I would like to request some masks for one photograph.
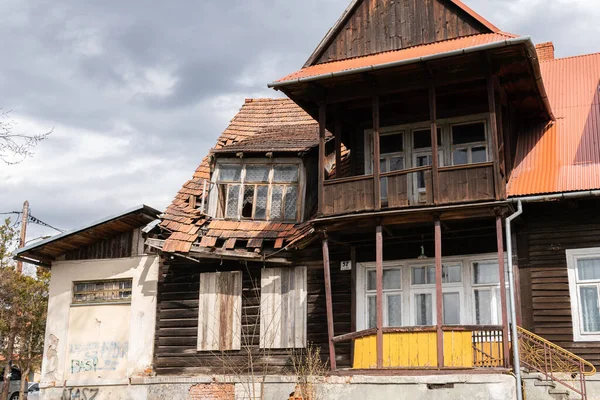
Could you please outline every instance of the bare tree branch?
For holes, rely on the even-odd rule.
[[[48,138],[53,131],[53,129],[45,133],[32,135],[21,133],[15,133],[14,130],[16,123],[10,116],[10,111],[6,111],[0,110],[0,161],[8,165],[13,165],[22,162],[25,158],[33,156],[33,150],[39,143]]]

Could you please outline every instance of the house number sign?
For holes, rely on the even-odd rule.
[[[341,265],[340,270],[343,271],[351,271],[352,267],[351,261],[341,261]]]

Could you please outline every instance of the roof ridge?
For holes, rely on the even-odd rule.
[[[587,57],[594,56],[598,56],[600,55],[600,51],[598,52],[590,53],[577,55],[573,56],[564,57],[551,59],[540,61],[540,63],[548,63],[558,61],[573,59]]]
[[[520,35],[512,34],[507,32],[501,31],[493,32],[481,33],[437,41],[429,43],[415,45],[399,49],[378,52],[376,53],[353,57],[344,58],[343,60],[334,60],[321,63],[302,68],[301,70],[312,67],[331,64],[344,62],[349,60],[353,60],[370,57],[377,55],[398,52],[421,47],[425,47],[434,45],[442,43],[446,43],[460,40],[464,40],[466,38],[472,38],[484,36],[495,35],[503,36],[507,38],[512,38],[521,37]]]
[[[281,101],[292,101],[292,100],[286,97],[286,98],[263,97],[259,97],[257,98],[245,98],[245,100],[244,104],[248,104],[256,102],[262,102]]]

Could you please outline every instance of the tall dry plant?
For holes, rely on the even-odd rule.
[[[321,377],[325,376],[328,370],[327,363],[322,360],[320,347],[316,346],[312,343],[309,343],[305,349],[297,349],[293,351],[291,359],[293,371],[297,381],[297,388],[301,393],[296,392],[296,396],[299,394],[303,400],[318,400],[319,396],[317,383]]]

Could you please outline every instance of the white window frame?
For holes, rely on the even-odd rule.
[[[444,283],[442,289],[442,293],[451,293],[458,292],[460,297],[460,325],[475,325],[474,288],[493,286],[494,285],[472,285],[472,263],[477,262],[493,261],[497,263],[498,257],[496,253],[443,257],[442,265],[461,265],[461,283]],[[401,277],[401,283],[402,289],[398,291],[402,296],[402,326],[415,326],[414,294],[421,293],[431,293],[433,304],[433,323],[436,324],[435,300],[435,284],[417,285],[412,285],[412,267],[434,264],[434,260],[430,258],[425,260],[417,260],[413,259],[405,260],[383,261],[383,268],[400,268],[402,272]],[[355,295],[356,299],[356,327],[358,331],[366,329],[368,322],[367,318],[366,287],[366,270],[376,268],[376,262],[357,263]],[[384,302],[384,315],[387,308]],[[507,308],[510,301],[507,297]],[[508,261],[505,256],[505,266]],[[497,325],[502,324],[500,319]],[[498,310],[498,315],[502,312]],[[384,319],[384,324],[388,320]]]
[[[400,289],[383,289],[383,322],[384,326],[389,326],[388,300],[387,299],[388,295],[401,295],[401,306],[402,314],[404,314],[404,305],[405,295],[403,289],[405,277],[403,266],[396,263],[384,263],[383,270],[400,270]],[[368,290],[368,278],[367,280],[368,271],[374,271],[376,270],[375,266],[370,266],[365,268],[364,267],[363,284],[364,300],[363,305],[364,309],[363,316],[365,326],[368,326],[368,304],[367,297],[376,296],[376,290]],[[404,315],[401,315],[401,326],[405,326],[405,320]]]
[[[455,166],[454,159],[454,151],[459,150],[467,149],[467,164],[457,164],[459,165],[463,165],[480,164],[478,163],[473,163],[472,158],[472,149],[475,147],[485,147],[486,157],[486,161],[483,163],[491,161],[490,160],[489,129],[487,119],[482,119],[478,120],[474,120],[466,122],[456,123],[449,125],[450,149],[451,165]],[[452,129],[456,126],[461,126],[466,125],[477,124],[483,122],[484,128],[485,141],[473,142],[456,145],[453,144],[453,131]]]
[[[490,300],[492,308],[491,310],[491,325],[502,325],[502,319],[500,283],[500,278],[498,283],[474,283],[474,267],[475,263],[491,263],[498,264],[498,258],[489,258],[484,258],[470,261],[469,270],[471,277],[470,283],[471,287],[470,293],[472,304],[472,320],[474,325],[477,325],[476,320],[477,309],[476,311],[475,290],[490,290],[491,292]],[[507,302],[507,316],[510,322],[511,315],[508,311],[511,300],[508,291],[509,286],[507,264],[507,260],[505,255],[505,287]]]
[[[595,248],[573,249],[567,249],[566,254],[568,274],[569,287],[571,308],[573,321],[573,338],[575,342],[581,342],[600,341],[600,332],[592,332],[588,333],[583,331],[583,327],[579,289],[580,286],[590,286],[597,285],[600,298],[600,280],[583,281],[579,282],[577,270],[577,262],[579,259],[592,258],[600,258],[600,246]]]
[[[259,221],[294,222],[302,221],[304,218],[304,200],[306,192],[305,177],[305,171],[301,160],[294,158],[284,158],[264,159],[260,158],[252,159],[242,159],[222,158],[217,161],[215,169],[211,177],[211,185],[213,189],[210,192],[209,201],[208,214],[214,218],[230,220]],[[287,219],[271,219],[270,214],[272,195],[272,186],[279,184],[273,182],[273,167],[291,165],[298,167],[297,198],[296,205],[297,209],[295,220]],[[245,173],[247,165],[263,165],[270,168],[269,175],[269,181],[263,184],[268,186],[267,212],[267,219],[246,218],[242,218],[241,213],[243,203],[244,189]],[[238,213],[237,218],[233,218],[227,217],[226,210],[222,210],[222,215],[217,217],[219,206],[219,181],[220,167],[223,165],[241,165],[240,182],[234,182],[240,185],[238,205]],[[255,190],[253,207],[256,207],[256,201],[257,191]],[[282,207],[285,207],[285,192],[282,197]],[[225,200],[225,207],[227,207],[227,197]],[[287,183],[281,183],[283,186]]]

